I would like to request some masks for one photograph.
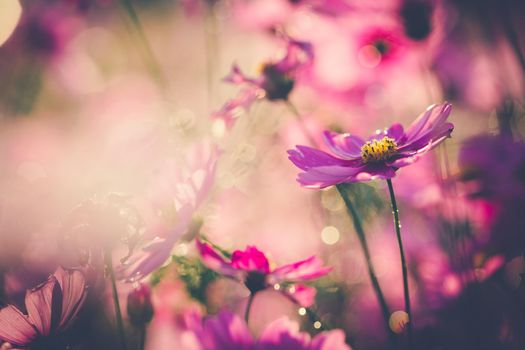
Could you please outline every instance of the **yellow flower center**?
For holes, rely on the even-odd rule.
[[[396,154],[398,148],[397,144],[394,139],[385,136],[381,140],[377,140],[367,141],[361,148],[361,157],[364,163],[374,162],[378,162],[386,160]]]

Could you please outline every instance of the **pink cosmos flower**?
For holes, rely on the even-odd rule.
[[[243,350],[348,350],[352,349],[345,343],[345,336],[342,330],[334,330],[320,333],[312,339],[309,334],[300,332],[298,324],[286,318],[281,318],[274,321],[265,328],[258,340],[254,340],[246,324],[241,318],[234,314],[226,312],[222,312],[215,316],[204,320],[203,324],[197,323],[198,328],[194,331],[201,344],[201,349],[216,350],[236,349]]]
[[[235,116],[235,111],[241,108],[248,110],[255,101],[262,98],[266,98],[271,101],[286,100],[294,87],[295,83],[295,78],[301,68],[309,64],[313,59],[313,52],[309,43],[294,40],[288,37],[284,37],[287,49],[285,56],[278,61],[265,63],[262,67],[261,74],[257,77],[249,77],[242,72],[239,66],[234,64],[230,73],[223,81],[244,87],[235,98],[229,101],[218,111],[212,114],[212,118],[217,118],[222,119],[229,128],[233,123]]]
[[[206,159],[202,164],[193,164],[189,166],[189,170],[184,172],[175,164],[167,164],[167,173],[162,173],[160,177],[156,179],[156,187],[152,189],[152,200],[157,211],[166,212],[172,216],[173,221],[167,228],[165,224],[159,224],[151,229],[146,233],[153,236],[142,245],[141,249],[125,260],[117,269],[117,278],[132,282],[140,280],[164,264],[168,259],[175,244],[179,238],[190,230],[194,215],[206,198],[213,184],[218,153],[214,146],[204,152],[209,154],[204,154],[200,146],[188,157],[188,161]],[[176,170],[169,166],[175,165]],[[163,234],[158,235],[160,230]]]
[[[273,288],[281,291],[295,302],[305,307],[312,305],[315,293],[314,289],[306,286],[300,282],[315,279],[325,275],[331,271],[331,268],[322,266],[323,264],[321,260],[314,256],[307,259],[273,269],[270,269],[270,264],[265,254],[253,246],[247,246],[244,251],[239,250],[235,250],[229,259],[207,243],[197,239],[197,246],[204,262],[207,266],[223,275],[237,280],[243,282],[252,294],[267,288]]]
[[[49,277],[47,281],[34,289],[26,291],[25,303],[27,315],[13,305],[8,305],[0,310],[0,339],[11,344],[15,349],[22,349],[48,343],[53,336],[69,327],[78,313],[86,298],[86,287],[84,275],[78,270],[66,270],[59,267],[53,275]]]
[[[448,102],[438,105],[432,105],[413,122],[406,132],[401,124],[397,123],[382,131],[378,130],[375,134],[369,137],[366,141],[357,136],[326,131],[324,135],[326,143],[332,154],[306,146],[299,146],[295,149],[288,151],[289,159],[304,172],[298,175],[298,182],[303,186],[309,188],[324,188],[335,184],[365,181],[376,179],[389,179],[394,177],[397,169],[411,164],[418,160],[421,156],[449,137],[453,129],[453,123],[446,122],[451,110],[451,106]]]

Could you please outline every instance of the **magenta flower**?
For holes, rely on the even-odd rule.
[[[197,324],[198,328],[194,331],[203,349],[212,350],[224,350],[228,349],[249,350],[350,350],[351,348],[345,344],[345,338],[344,333],[340,330],[334,330],[320,333],[312,339],[310,335],[299,331],[299,325],[296,323],[286,318],[278,319],[267,326],[263,331],[258,340],[254,340],[246,324],[241,318],[234,314],[226,312],[222,312],[215,316],[204,320],[203,325]]]
[[[66,270],[59,267],[53,275],[45,282],[34,289],[26,291],[25,303],[27,315],[13,305],[8,305],[0,310],[0,340],[10,343],[14,348],[21,349],[49,343],[53,336],[68,328],[84,303],[86,295],[86,287],[84,275],[78,270]]]
[[[449,103],[431,106],[412,123],[406,132],[401,124],[395,123],[390,128],[377,132],[365,141],[359,137],[348,134],[342,134],[326,131],[324,135],[326,143],[332,154],[306,146],[299,146],[295,149],[288,151],[290,160],[298,167],[305,172],[298,174],[298,182],[303,186],[309,188],[324,188],[335,184],[394,178],[397,169],[411,164],[418,160],[421,156],[449,137],[453,129],[453,123],[446,122],[451,110],[451,106]]]
[[[234,251],[230,258],[225,257],[208,243],[197,240],[197,246],[204,262],[207,266],[223,275],[237,280],[245,284],[252,294],[268,288],[273,288],[281,291],[288,297],[302,306],[307,307],[313,303],[313,298],[315,294],[315,290],[302,284],[302,282],[315,279],[325,275],[332,270],[328,267],[323,267],[322,261],[315,256],[290,264],[282,266],[272,270],[266,256],[254,246],[248,246],[244,251],[238,250]]]

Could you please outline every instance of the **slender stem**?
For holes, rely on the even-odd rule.
[[[115,310],[117,325],[119,333],[121,340],[121,345],[123,350],[127,350],[123,320],[121,310],[116,283],[115,275],[112,261],[111,252],[107,251],[105,255],[106,265],[109,276],[111,282],[113,299]]]
[[[305,308],[307,316],[312,324],[315,325],[315,322],[319,322],[320,323],[320,327],[317,329],[320,331],[324,331],[329,329],[332,328],[328,325],[325,326],[326,323],[320,319],[322,318],[317,314],[315,310],[311,308]]]
[[[361,246],[367,265],[369,277],[381,309],[386,329],[393,347],[395,347],[395,339],[393,334],[389,325],[390,311],[383,293],[380,286],[371,257],[361,219],[359,215],[348,196],[344,185],[340,184],[335,186],[336,187],[346,206],[348,212],[351,218]]]
[[[256,293],[250,293],[246,307],[245,312],[245,316],[244,316],[246,323],[248,325],[250,313],[254,298]]]
[[[140,336],[139,348],[140,350],[144,350],[145,346],[146,332],[146,325],[141,325],[139,333],[140,331],[139,338]]]
[[[217,39],[217,20],[214,6],[211,5],[207,7],[206,15],[204,19],[205,43],[206,69],[206,78],[207,100],[207,107],[211,108],[213,101],[213,87],[216,67],[217,67],[218,54]]]
[[[150,74],[155,82],[163,89],[167,86],[167,81],[162,73],[160,66],[150,46],[147,38],[145,34],[140,20],[131,0],[120,0],[120,3],[126,12],[137,35],[138,42],[145,62]]]
[[[395,229],[400,252],[402,270],[403,278],[403,282],[405,305],[406,312],[407,312],[409,321],[407,325],[409,345],[409,349],[413,349],[413,321],[411,313],[411,309],[409,292],[408,277],[408,273],[406,261],[401,235],[401,227],[399,217],[399,212],[391,179],[387,179],[393,213]]]
[[[299,112],[292,102],[288,100],[286,100],[285,104],[291,112],[295,117],[299,126],[299,127],[304,135],[308,140],[312,146],[318,147],[319,146],[305,125],[304,120]]]

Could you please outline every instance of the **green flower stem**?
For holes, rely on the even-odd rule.
[[[408,277],[408,273],[406,261],[401,235],[401,227],[399,217],[399,212],[391,179],[387,179],[391,202],[393,213],[395,230],[400,252],[401,262],[403,278],[403,282],[405,305],[405,310],[408,315],[409,321],[407,325],[409,346],[409,349],[413,349],[413,321],[411,312],[410,297],[409,292]]]
[[[154,81],[158,84],[161,89],[166,88],[168,84],[166,79],[163,74],[159,64],[150,46],[137,13],[131,0],[120,0],[121,5],[127,14],[131,22],[132,27],[136,34],[136,38],[138,39],[139,48],[149,72]]]
[[[324,331],[332,328],[328,325],[326,325],[326,322],[322,321],[321,318],[316,312],[313,308],[305,308],[306,312],[306,314],[313,326],[314,324],[315,326],[315,322],[319,322],[321,326],[317,329],[320,331]]]
[[[107,269],[111,283],[112,289],[112,293],[115,310],[117,325],[119,333],[121,340],[121,345],[123,350],[127,350],[126,341],[123,320],[121,310],[116,283],[115,275],[112,261],[111,252],[107,251],[105,255],[105,260]]]
[[[301,131],[308,140],[310,142],[311,146],[319,147],[319,146],[315,140],[315,139],[308,130],[305,125],[304,120],[299,112],[292,102],[286,99],[285,103],[288,108],[293,115],[294,115],[301,130]]]
[[[362,223],[360,217],[348,196],[344,185],[340,184],[335,186],[336,187],[346,206],[348,213],[351,218],[361,246],[367,265],[369,277],[380,306],[383,315],[384,323],[392,345],[395,348],[396,341],[389,325],[390,311],[376,275],[373,263],[371,257]]]
[[[250,293],[246,307],[245,312],[244,319],[245,317],[246,324],[248,324],[249,320],[250,313],[254,298],[256,293]]]

